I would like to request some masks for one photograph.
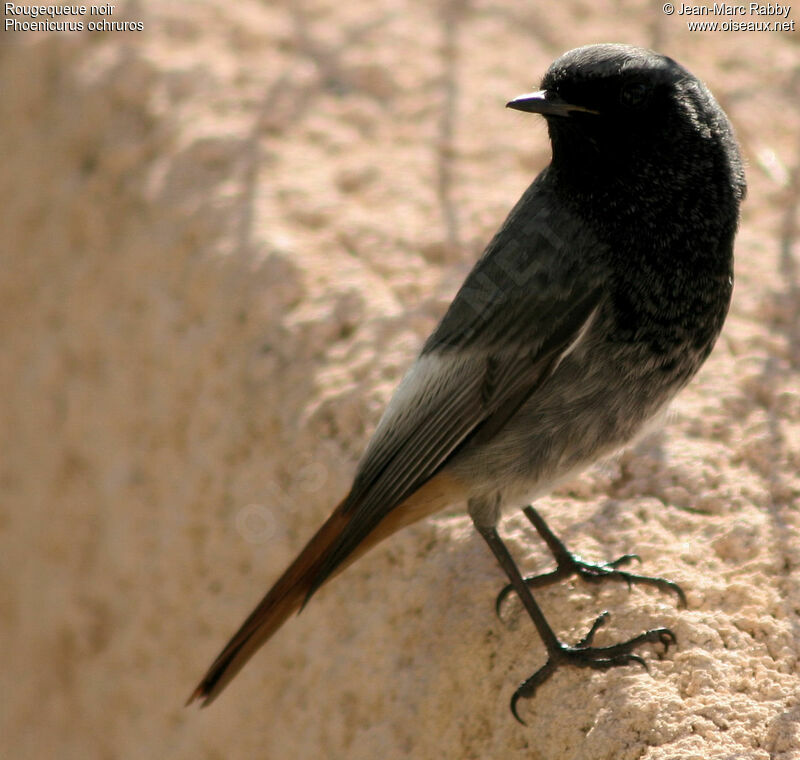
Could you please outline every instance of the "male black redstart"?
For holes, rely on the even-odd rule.
[[[607,44],[577,48],[556,59],[543,78],[540,91],[514,98],[507,106],[546,117],[553,158],[520,199],[478,261],[391,400],[357,468],[352,488],[227,644],[190,697],[210,703],[263,643],[327,581],[392,533],[457,501],[466,501],[471,518],[508,577],[510,588],[520,597],[546,647],[548,662],[515,690],[510,706],[516,718],[518,698],[531,696],[561,663],[600,670],[633,662],[646,665],[633,649],[646,642],[674,643],[676,637],[666,628],[651,629],[628,641],[607,647],[592,647],[592,637],[608,615],[600,615],[583,640],[572,646],[558,640],[530,590],[575,572],[588,580],[617,579],[672,589],[684,603],[683,592],[671,582],[618,570],[632,555],[597,565],[572,556],[530,505],[523,510],[556,557],[556,571],[524,580],[495,528],[503,508],[522,506],[633,439],[692,377],[709,354],[723,324],[732,294],[733,244],[746,185],[739,153],[728,119],[704,85],[670,58],[636,47]]]

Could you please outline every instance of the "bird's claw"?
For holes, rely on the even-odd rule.
[[[521,698],[529,699],[533,697],[539,686],[546,682],[560,665],[565,664],[598,670],[605,670],[634,663],[639,664],[649,673],[649,666],[643,657],[631,651],[644,643],[661,643],[665,650],[658,655],[661,660],[670,647],[678,642],[674,634],[669,628],[658,628],[649,630],[627,641],[614,645],[603,647],[591,647],[596,630],[603,626],[610,616],[608,612],[603,612],[594,622],[585,636],[574,647],[560,642],[550,652],[547,662],[517,688],[511,698],[510,709],[516,720],[526,726],[518,712],[518,703]]]
[[[559,564],[557,570],[525,578],[526,585],[532,589],[549,585],[571,575],[577,575],[587,582],[598,583],[607,580],[617,580],[624,581],[630,590],[634,584],[648,585],[676,594],[680,608],[686,608],[687,602],[685,594],[678,584],[667,579],[655,576],[646,576],[617,569],[635,560],[641,562],[640,556],[633,554],[626,554],[612,561],[601,563],[590,562],[577,555],[567,553],[559,558]],[[500,616],[503,604],[513,589],[512,584],[506,584],[497,595],[495,606],[496,615]]]

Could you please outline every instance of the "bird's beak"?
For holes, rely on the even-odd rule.
[[[598,114],[599,112],[580,105],[570,103],[564,100],[553,91],[549,90],[542,90],[535,92],[529,93],[518,96],[507,103],[507,107],[522,111],[541,114],[547,116],[559,116],[568,117],[574,112],[580,112],[594,114]]]

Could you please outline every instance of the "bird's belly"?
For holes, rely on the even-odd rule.
[[[582,363],[567,360],[541,388],[530,398],[492,439],[473,445],[467,444],[447,467],[478,498],[494,496],[505,506],[519,506],[535,499],[575,476],[592,463],[611,455],[649,429],[651,420],[657,419],[683,384],[676,378],[645,373],[633,377],[611,362],[588,373]]]

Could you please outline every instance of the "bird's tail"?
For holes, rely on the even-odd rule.
[[[341,541],[352,520],[359,521],[359,514],[352,492],[341,502],[284,573],[279,578],[211,665],[206,674],[187,701],[187,705],[199,699],[204,707],[212,702],[252,656],[281,626],[292,613],[301,608],[312,593],[321,585],[337,575],[372,547],[404,526],[409,525],[441,509],[463,495],[463,488],[450,477],[441,472],[414,492],[396,507],[389,510],[371,531],[331,565],[330,561],[341,548]]]
[[[351,517],[344,512],[345,499],[335,510],[283,574],[279,578],[217,657],[187,701],[187,705],[197,700],[202,700],[202,706],[206,706],[212,702],[255,652],[263,644],[276,632],[290,615],[302,606],[330,549]]]

